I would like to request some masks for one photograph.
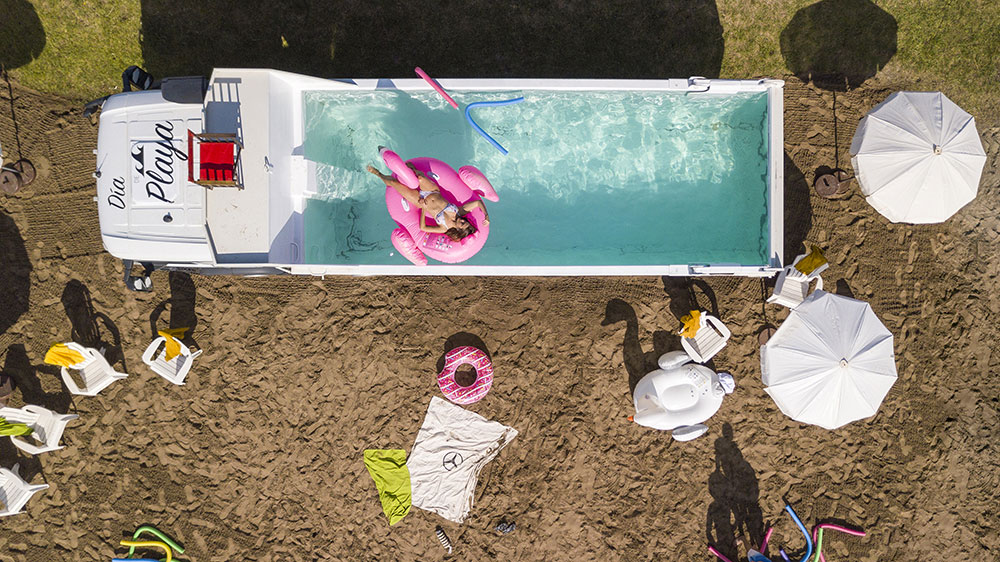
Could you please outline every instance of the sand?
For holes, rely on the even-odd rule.
[[[20,152],[39,166],[40,178],[16,196],[1,198],[0,361],[18,383],[10,404],[34,403],[81,416],[65,431],[64,449],[29,459],[0,438],[0,465],[20,463],[25,476],[51,486],[29,502],[26,514],[0,520],[0,560],[110,560],[119,539],[142,523],[154,523],[183,542],[191,561],[366,560],[709,560],[707,540],[734,557],[733,528],[744,528],[756,542],[766,522],[778,523],[772,543],[800,549],[804,540],[780,510],[790,500],[806,523],[832,519],[867,529],[864,539],[827,534],[827,560],[1000,559],[1000,452],[997,448],[999,340],[1000,122],[978,122],[989,158],[978,198],[945,224],[925,226],[891,225],[864,202],[856,187],[837,200],[820,199],[809,188],[819,165],[849,167],[848,144],[859,117],[903,83],[869,85],[835,97],[789,77],[786,90],[786,260],[807,241],[824,247],[833,265],[823,276],[827,289],[865,299],[895,335],[899,379],[875,417],[831,432],[794,422],[780,413],[761,388],[757,334],[763,326],[779,324],[788,311],[762,302],[770,291],[761,280],[649,278],[230,278],[156,272],[154,294],[131,294],[121,286],[122,265],[101,250],[91,175],[97,128],[68,102],[15,86],[18,139],[8,110],[0,111],[0,133],[8,158]],[[466,342],[484,347],[493,358],[497,375],[488,398],[468,408],[521,432],[482,473],[471,517],[460,527],[417,509],[390,530],[361,459],[364,448],[410,448],[435,388],[436,369],[447,349]],[[713,363],[735,375],[738,387],[709,422],[709,435],[687,444],[630,423],[630,385],[649,370],[660,353],[678,348],[678,317],[698,305],[726,321],[734,337]],[[71,397],[42,358],[49,344],[72,339],[101,348],[130,376],[95,397]],[[156,328],[193,326],[189,342],[203,350],[184,387],[173,386],[149,371],[139,359]],[[441,524],[456,547],[448,557],[433,534]],[[518,525],[508,536],[492,530],[503,518]]]

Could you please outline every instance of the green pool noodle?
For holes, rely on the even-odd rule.
[[[151,525],[142,525],[133,534],[133,539],[137,539],[143,532],[147,532],[155,536],[179,553],[183,554],[185,550],[169,537]],[[128,554],[129,558],[133,555],[136,547],[130,547]]]

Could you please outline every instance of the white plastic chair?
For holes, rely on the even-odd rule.
[[[22,512],[22,509],[31,497],[37,492],[48,488],[48,484],[31,485],[24,481],[18,473],[20,467],[16,464],[12,470],[0,467],[0,504],[3,504],[4,510],[0,512],[0,516],[15,515]]]
[[[829,267],[829,263],[824,263],[808,275],[804,274],[793,266],[808,255],[803,254],[796,257],[791,266],[785,267],[779,275],[772,295],[767,299],[767,303],[773,303],[793,309],[803,302],[809,293],[809,287],[812,281],[816,281],[815,290],[820,290],[824,287],[820,274]]]
[[[693,360],[699,363],[705,363],[724,348],[731,335],[730,330],[717,318],[702,311],[700,318],[700,326],[694,338],[681,337],[681,343],[684,350]]]
[[[59,442],[68,422],[79,417],[72,414],[59,414],[37,405],[26,405],[22,408],[0,408],[0,417],[4,418],[10,423],[22,423],[34,430],[29,436],[42,443],[42,445],[36,445],[27,441],[18,436],[10,436],[11,440],[16,447],[30,454],[35,455],[45,452],[61,449]]]
[[[66,346],[84,356],[84,361],[70,367],[78,372],[83,380],[83,388],[78,387],[65,366],[61,368],[62,379],[72,394],[87,396],[94,396],[117,380],[126,378],[128,374],[115,371],[99,351],[92,348],[88,348],[74,342],[67,342]]]
[[[189,348],[180,342],[180,354],[167,361],[165,348],[157,355],[156,350],[165,342],[165,338],[161,336],[154,339],[144,352],[142,359],[154,372],[176,385],[183,385],[186,377],[192,366],[194,359],[201,354],[202,349],[192,353]]]

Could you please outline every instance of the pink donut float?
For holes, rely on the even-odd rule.
[[[443,370],[438,376],[438,385],[445,397],[456,404],[470,404],[478,401],[486,395],[492,386],[493,374],[493,367],[491,361],[484,351],[472,346],[462,346],[449,351],[445,357],[445,365]],[[461,386],[455,380],[456,369],[465,364],[471,365],[476,370],[476,380],[471,386]]]
[[[420,229],[420,210],[408,202],[392,187],[386,187],[386,206],[392,218],[400,226],[391,233],[392,244],[405,258],[416,265],[425,266],[429,257],[444,263],[459,263],[475,255],[484,245],[489,235],[489,225],[484,223],[485,214],[478,208],[464,216],[477,228],[475,233],[456,242],[441,233],[429,233]],[[437,183],[445,200],[459,207],[478,198],[498,202],[499,197],[487,178],[475,166],[463,166],[457,172],[443,161],[424,157],[407,161]],[[413,190],[419,185],[417,177],[404,160],[391,150],[383,148],[380,153],[384,161],[399,181]],[[435,224],[433,217],[424,217],[427,224]]]

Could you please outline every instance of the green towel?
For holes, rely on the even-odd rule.
[[[25,424],[21,423],[8,423],[5,418],[0,417],[0,436],[26,436],[31,434],[33,430]],[[409,478],[407,473],[407,485],[409,485]]]
[[[387,450],[377,450],[369,449],[364,451],[364,463],[376,485],[384,513],[388,517],[390,526],[396,523],[408,514],[411,506],[411,484],[409,471],[406,465],[406,451],[397,449]]]

